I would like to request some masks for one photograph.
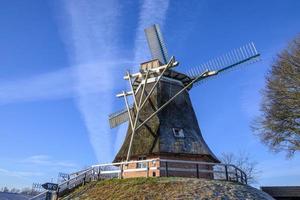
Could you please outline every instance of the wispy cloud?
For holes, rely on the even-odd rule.
[[[108,126],[107,119],[108,114],[112,112],[112,98],[114,98],[112,91],[115,86],[115,77],[119,72],[114,70],[119,65],[108,65],[100,62],[107,60],[113,60],[120,63],[122,62],[118,56],[118,44],[116,38],[121,36],[117,34],[121,24],[119,16],[121,12],[118,1],[101,2],[95,1],[79,1],[75,3],[70,1],[64,1],[66,10],[68,14],[67,31],[71,34],[70,47],[70,56],[75,63],[83,63],[95,60],[101,61],[96,65],[81,66],[77,69],[76,80],[79,97],[78,100],[78,106],[89,133],[90,140],[99,161],[111,161],[114,151],[114,146],[121,142],[114,141],[113,137],[109,135],[110,130]],[[138,63],[142,61],[149,55],[143,29],[151,24],[156,23],[163,24],[168,6],[168,1],[151,1],[147,0],[142,2],[136,35],[134,53],[135,51],[134,63]],[[89,88],[88,81],[96,80],[98,80],[98,87],[103,89],[102,93],[87,94],[85,89]],[[117,139],[121,139],[118,135]]]
[[[27,78],[15,80],[0,80],[0,105],[22,102],[28,102],[44,100],[52,100],[70,98],[76,98],[80,95],[78,93],[90,94],[91,93],[99,93],[111,88],[114,86],[109,82],[103,81],[103,73],[99,73],[99,69],[93,66],[105,66],[109,67],[121,64],[126,65],[132,64],[127,60],[120,60],[118,61],[99,61],[87,62],[83,64],[74,65],[73,67],[68,67],[55,71],[37,75]],[[112,68],[110,72],[117,73],[117,69]],[[78,84],[78,80],[80,77],[80,84]],[[77,77],[80,72],[81,76]]]
[[[261,96],[260,91],[262,87],[263,83],[254,82],[254,81],[250,83],[244,85],[244,90],[242,91],[241,100],[240,99],[241,105],[241,109],[246,116],[247,117],[252,120],[254,117],[258,116],[259,112],[259,103],[261,99]]]
[[[60,160],[47,155],[39,154],[41,155],[33,155],[28,157],[17,159],[11,160],[9,165],[9,160],[1,163],[4,163],[0,165],[0,184],[9,186],[14,187],[18,187],[15,185],[20,185],[20,187],[31,184],[33,180],[37,181],[42,183],[50,180],[50,177],[57,177],[57,172],[64,172],[68,173],[76,171],[82,167],[77,164],[69,160]]]
[[[116,1],[86,1],[81,0],[77,1],[63,1],[66,14],[66,23],[62,25],[66,27],[65,32],[68,37],[65,37],[68,45],[71,61],[77,65],[75,77],[76,87],[76,91],[78,95],[77,104],[89,133],[89,138],[99,162],[111,161],[113,151],[111,147],[114,142],[110,134],[107,119],[108,114],[112,111],[112,99],[114,96],[112,92],[115,85],[115,79],[117,72],[117,68],[123,61],[117,57],[117,36],[119,24],[118,17],[120,12],[119,3]],[[95,87],[101,88],[101,92],[96,93],[86,92]],[[107,64],[109,60],[114,60],[115,64]],[[87,65],[82,63],[93,63]]]
[[[289,179],[293,177],[296,180],[291,180],[290,179],[289,184],[295,183],[293,184],[300,184],[300,172],[299,167],[300,161],[300,157],[295,156],[294,158],[290,159],[283,160],[283,159],[279,157],[284,155],[277,156],[279,155],[277,154],[274,158],[261,162],[258,167],[262,171],[260,179],[260,181],[262,185],[278,185],[287,184],[286,180]]]
[[[21,80],[1,81],[0,84],[0,104],[5,104],[19,102],[40,100],[51,99],[57,99],[66,98],[70,97],[74,95],[74,89],[73,70],[70,68],[67,68],[53,72],[47,73],[41,75],[35,76]]]
[[[73,1],[61,0],[63,11],[64,21],[60,23],[63,34],[63,38],[68,48],[71,62],[73,66],[59,70],[19,80],[0,81],[0,105],[11,103],[42,100],[51,100],[67,98],[75,98],[83,120],[89,132],[89,137],[98,161],[104,162],[111,161],[115,151],[115,144],[120,145],[120,141],[115,141],[113,137],[109,134],[110,130],[107,121],[107,116],[113,111],[112,106],[114,95],[113,91],[116,86],[116,77],[124,71],[119,66],[128,66],[134,63],[139,63],[150,57],[149,52],[144,34],[144,28],[154,23],[163,25],[168,7],[169,1],[162,0],[154,1],[146,0],[141,3],[138,25],[136,31],[136,35],[134,53],[134,58],[129,60],[119,57],[118,34],[119,30],[122,26],[120,17],[121,13],[120,2],[116,0],[112,1],[98,1],[94,0],[88,2],[83,0]],[[33,157],[29,160],[38,164],[49,164],[45,157]],[[124,138],[118,136],[117,140]]]
[[[35,156],[31,156],[22,160],[21,162],[27,164],[40,166],[55,167],[76,168],[78,166],[74,163],[69,161],[61,161],[53,159],[50,156],[46,155],[33,155]]]
[[[1,168],[0,169],[0,174],[6,176],[13,177],[22,178],[33,177],[40,176],[44,175],[44,174],[40,172],[36,172],[22,171],[17,171],[9,170]]]

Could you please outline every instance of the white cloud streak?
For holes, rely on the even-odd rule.
[[[86,1],[80,0],[78,1],[63,1],[65,10],[67,13],[67,32],[71,39],[67,40],[69,44],[70,56],[71,61],[76,64],[83,63],[95,63],[97,64],[80,65],[76,69],[76,74],[75,74],[77,94],[78,94],[77,104],[89,133],[89,137],[95,153],[99,162],[111,162],[113,152],[112,145],[113,143],[112,138],[109,134],[110,130],[108,126],[107,117],[112,110],[112,98],[114,98],[112,91],[115,85],[114,82],[116,65],[112,64],[107,64],[107,61],[113,60],[120,64],[122,61],[116,56],[117,48],[116,42],[118,23],[117,18],[120,12],[118,1]],[[86,92],[95,87],[101,88],[101,92],[96,93]]]
[[[126,65],[132,63],[126,60],[121,60],[117,61],[97,61],[75,65],[72,67],[68,67],[55,71],[37,75],[19,80],[0,80],[0,105],[22,102],[28,102],[44,100],[53,100],[69,98],[75,98],[79,96],[79,93],[89,94],[102,92],[108,88],[113,88],[111,83],[102,81],[103,73],[99,73],[99,69],[93,66],[105,66],[109,67],[121,64]],[[111,69],[111,72],[117,73],[116,69]],[[80,84],[78,84],[78,78],[80,78]],[[79,72],[82,76],[78,77]]]
[[[78,166],[74,163],[69,161],[60,161],[52,159],[50,156],[46,155],[33,155],[35,156],[31,156],[21,161],[22,163],[39,166],[55,167],[68,168],[75,168]]]
[[[143,1],[141,5],[137,30],[136,34],[133,63],[118,57],[118,50],[117,37],[119,39],[118,30],[121,26],[119,17],[121,12],[119,5],[120,1],[91,1],[87,2],[83,0],[73,1],[62,0],[63,6],[63,13],[65,21],[60,25],[65,34],[63,36],[69,50],[70,59],[74,66],[20,80],[4,81],[0,79],[0,105],[11,103],[42,100],[51,100],[75,97],[77,104],[89,133],[89,137],[97,158],[99,162],[109,162],[114,154],[116,146],[113,144],[121,145],[120,141],[112,141],[113,137],[109,134],[110,130],[108,126],[107,117],[112,111],[112,99],[114,95],[112,92],[116,85],[115,81],[116,74],[124,72],[117,71],[117,67],[129,65],[143,61],[150,57],[144,33],[144,28],[154,23],[163,25],[168,7],[169,1],[162,0],[154,1],[147,0]],[[43,164],[49,164],[49,161],[41,157],[31,158],[32,162]],[[117,139],[121,141],[123,137],[118,136]]]
[[[44,173],[37,172],[21,171],[17,171],[9,170],[1,168],[0,169],[0,174],[6,176],[12,177],[23,178],[31,177],[42,176],[43,174]]]
[[[28,78],[22,80],[4,81],[0,81],[0,105],[19,102],[41,100],[52,99],[56,99],[67,98],[73,96],[74,94],[73,70],[70,68],[66,68],[64,69]]]
[[[86,2],[82,1],[73,2],[65,1],[65,7],[68,12],[70,32],[72,35],[71,44],[71,57],[74,57],[73,62],[82,63],[93,60],[100,60],[99,65],[93,65],[77,68],[77,78],[79,99],[78,100],[78,106],[81,112],[90,136],[90,140],[99,161],[111,161],[115,151],[115,146],[119,146],[120,142],[111,140],[110,132],[107,121],[107,116],[112,110],[111,102],[114,97],[112,90],[114,86],[114,74],[119,73],[112,71],[116,66],[102,64],[101,61],[108,60],[116,60],[120,62],[116,54],[118,47],[116,38],[120,37],[117,35],[120,24],[118,20],[120,13],[119,2],[115,1],[105,2],[100,3],[95,1]],[[147,0],[142,3],[136,34],[135,47],[135,54],[134,63],[140,62],[145,59],[145,55],[149,55],[143,29],[153,23],[158,23],[162,25],[165,18],[166,12],[168,5],[168,1],[151,1]],[[89,88],[88,81],[98,80],[98,87],[103,89],[102,94],[86,94],[86,88]],[[105,52],[101,56],[99,52]],[[120,136],[116,138],[120,141]]]

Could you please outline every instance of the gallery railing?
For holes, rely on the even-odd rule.
[[[69,192],[75,188],[86,183],[91,181],[108,179],[117,178],[123,178],[125,173],[131,173],[146,172],[144,176],[148,177],[151,171],[159,170],[162,175],[167,177],[174,176],[178,176],[178,172],[179,173],[189,174],[189,177],[201,178],[205,177],[209,177],[210,179],[231,181],[236,182],[243,184],[247,184],[247,175],[242,170],[235,166],[230,164],[214,163],[209,162],[189,161],[180,160],[158,159],[151,159],[147,160],[113,163],[94,165],[89,168],[70,174],[69,179],[63,182],[58,185],[58,190],[54,191],[56,195],[61,196]],[[43,199],[42,196],[46,196],[47,191],[46,191],[32,198],[34,200]],[[139,167],[135,168],[128,168],[128,166],[133,164]],[[185,167],[186,164],[189,167]]]

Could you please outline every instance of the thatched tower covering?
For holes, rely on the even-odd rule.
[[[214,155],[205,142],[202,136],[192,104],[189,95],[188,91],[184,91],[162,110],[157,114],[141,128],[136,131],[133,139],[130,157],[131,159],[135,159],[139,156],[153,157],[158,156],[168,157],[169,156],[178,157],[182,159],[187,156],[196,158],[197,160],[201,159],[212,162],[219,162],[215,155]],[[162,105],[167,101],[186,85],[190,81],[189,77],[173,70],[168,70],[158,84],[148,101],[140,112],[139,118],[139,122],[143,121]],[[132,131],[129,125],[123,145],[116,156],[114,162],[126,160],[126,156],[128,151]],[[141,95],[142,87],[139,87],[141,80],[137,79],[134,84],[137,91],[137,101],[138,103]],[[150,78],[147,84],[146,84],[144,97],[144,100],[154,83]],[[135,109],[132,110],[135,114]]]

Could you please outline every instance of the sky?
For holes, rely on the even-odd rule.
[[[137,71],[139,63],[149,60],[150,56],[143,30],[154,23],[160,24],[169,54],[175,56],[180,63],[176,70],[184,72],[206,61],[247,43],[253,41],[262,56],[260,62],[231,71],[208,81],[192,89],[190,94],[203,136],[214,153],[218,156],[225,152],[239,153],[246,152],[257,163],[260,173],[257,185],[300,185],[300,154],[296,153],[293,158],[287,160],[285,152],[276,154],[260,143],[259,139],[251,130],[250,125],[254,118],[259,115],[259,107],[261,100],[261,91],[264,87],[264,78],[277,54],[300,32],[299,0],[273,1],[255,0],[251,1],[191,0],[187,1],[173,0],[151,0],[129,1],[113,0],[109,1],[93,0],[88,1],[80,0],[69,1],[65,0],[25,1],[4,0],[0,2],[0,165],[0,187],[30,187],[33,182],[42,183],[49,181],[56,181],[58,172],[70,173],[93,164],[111,162],[123,141],[127,124],[114,129],[109,128],[108,115],[124,107],[124,102],[114,95],[127,88],[126,83],[122,78],[126,70]]]

